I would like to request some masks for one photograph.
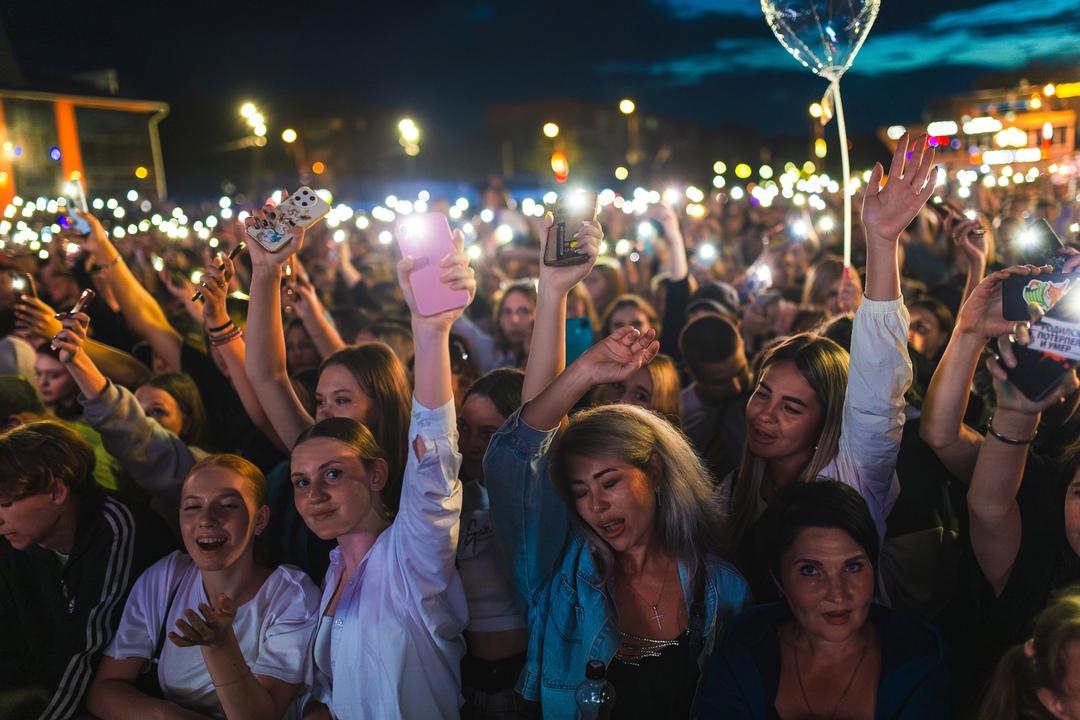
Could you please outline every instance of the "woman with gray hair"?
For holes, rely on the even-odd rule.
[[[491,441],[484,463],[496,531],[514,565],[515,590],[528,612],[530,639],[526,665],[516,688],[528,699],[541,701],[546,716],[569,717],[575,712],[574,692],[590,659],[608,664],[607,677],[615,687],[618,707],[629,709],[634,717],[689,717],[694,715],[701,670],[717,628],[747,603],[747,586],[741,575],[718,557],[723,520],[720,500],[708,472],[679,431],[653,412],[624,404],[595,407],[575,415],[557,440],[554,435],[566,413],[595,385],[623,381],[655,357],[658,347],[652,329],[643,334],[626,325],[586,352],[528,404],[511,416]]]

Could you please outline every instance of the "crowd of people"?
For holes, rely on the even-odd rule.
[[[1072,370],[1034,402],[1008,379],[1031,323],[1004,319],[1003,298],[1009,277],[1037,278],[1051,269],[1021,262],[1026,230],[1041,217],[1074,242],[1078,204],[1052,182],[957,193],[925,139],[902,137],[888,166],[876,165],[860,190],[850,267],[822,218],[836,192],[816,207],[719,194],[683,209],[661,196],[604,204],[598,218],[572,229],[578,264],[543,263],[551,213],[521,212],[498,185],[484,191],[484,219],[453,231],[453,251],[440,260],[440,282],[468,298],[464,307],[421,315],[412,283],[417,259],[396,256],[378,224],[361,233],[316,224],[272,253],[245,233],[274,221],[272,202],[196,235],[163,232],[164,222],[127,232],[82,212],[91,232],[6,243],[0,292],[0,718],[572,718],[589,661],[600,661],[614,693],[611,718],[1080,718],[1080,492],[1080,381]],[[1080,271],[1080,251],[1061,249],[1062,272]],[[460,208],[434,199],[432,212]]]

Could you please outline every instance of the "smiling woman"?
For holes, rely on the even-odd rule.
[[[700,717],[729,719],[830,717],[916,719],[949,718],[949,682],[943,640],[934,628],[872,604],[880,540],[867,504],[855,490],[837,481],[792,484],[779,493],[762,516],[760,526],[771,580],[780,591],[781,601],[747,610],[725,628],[709,661]]]
[[[261,472],[249,462],[235,455],[214,455],[199,462],[191,470],[181,489],[180,527],[187,555],[173,553],[150,568],[135,584],[116,635],[106,652],[88,696],[87,708],[102,720],[146,717],[180,707],[210,718],[282,718],[308,678],[307,652],[318,608],[318,589],[300,569],[284,565],[272,571],[255,562],[253,545],[267,524],[266,482]]]

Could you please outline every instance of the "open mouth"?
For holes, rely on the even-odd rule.
[[[603,534],[608,537],[616,535],[623,530],[625,521],[622,519],[616,519],[599,526]]]
[[[195,540],[199,548],[205,551],[214,551],[219,549],[227,542],[227,538],[202,538]]]

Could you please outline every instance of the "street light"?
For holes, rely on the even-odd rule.
[[[291,143],[295,142],[297,138],[297,134],[295,130],[290,128],[282,131],[282,140],[286,143]]]
[[[619,107],[620,111],[624,114],[629,115],[634,112],[636,107],[634,102],[629,99],[624,99],[620,102]]]
[[[558,136],[560,129],[558,125],[554,123],[548,122],[543,127],[543,132],[546,137],[550,138],[554,138]]]
[[[420,134],[419,129],[412,119],[406,118],[399,121],[398,128],[401,136],[398,141],[403,147],[407,155],[412,156],[418,155],[419,151],[419,147],[418,142]]]
[[[245,118],[249,118],[256,113],[255,105],[249,102],[241,106],[240,112],[241,116]]]

